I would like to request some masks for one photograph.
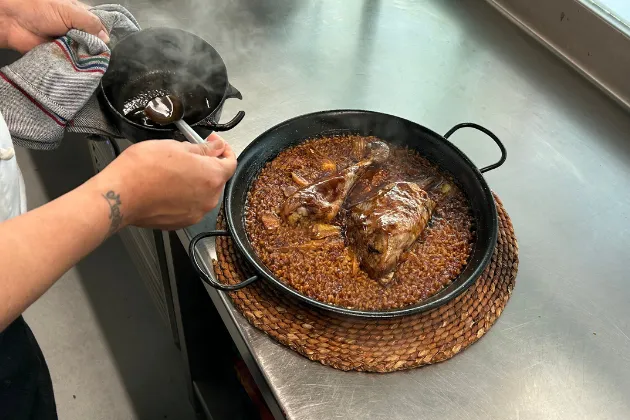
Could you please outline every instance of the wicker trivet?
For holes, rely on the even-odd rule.
[[[499,218],[499,235],[497,245],[490,264],[480,278],[464,293],[452,301],[430,312],[400,318],[377,320],[365,320],[333,314],[329,312],[310,307],[278,291],[261,280],[230,295],[235,306],[253,325],[278,341],[312,360],[343,370],[387,372],[412,368],[447,360],[463,350],[483,336],[501,314],[513,290],[518,264],[518,246],[510,219],[499,198],[495,196]],[[231,284],[242,281],[245,277],[242,270],[243,262],[236,253],[229,238],[217,238],[217,259],[214,264],[216,274],[220,282]],[[219,227],[225,226],[221,215],[218,222]]]

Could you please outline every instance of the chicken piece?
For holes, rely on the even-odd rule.
[[[394,181],[389,175],[389,171],[384,168],[374,166],[365,171],[365,172],[357,182],[349,194],[344,203],[344,208],[350,208],[357,204],[374,195],[378,190]]]
[[[292,172],[291,175],[292,179],[297,185],[301,187],[305,187],[309,185],[308,181],[298,174],[294,172]]]
[[[336,174],[316,182],[296,192],[285,200],[282,206],[281,213],[286,220],[293,224],[305,218],[312,220],[326,222],[331,222],[337,215],[346,196],[365,168],[365,164],[356,164]]]
[[[360,177],[369,166],[383,162],[389,157],[389,147],[383,142],[375,141],[367,145],[370,154],[367,158],[353,165],[330,176],[320,180],[299,190],[285,200],[282,206],[281,215],[288,221],[294,224],[305,218],[310,220],[326,222],[331,222],[338,214],[342,204],[349,192]]]
[[[263,224],[267,230],[272,230],[278,228],[280,225],[280,220],[276,214],[272,212],[263,212],[260,217]]]
[[[288,197],[294,194],[298,189],[299,188],[293,185],[287,185],[282,188],[285,197]]]
[[[385,142],[379,141],[373,141],[367,144],[368,157],[365,159],[371,163],[369,164],[380,164],[385,162],[389,157],[390,152],[389,148]]]
[[[387,284],[392,280],[394,271],[401,256],[417,239],[429,223],[435,204],[424,190],[414,183],[406,182],[396,182],[387,185],[370,198],[356,205],[350,209],[347,222],[347,236],[351,247],[360,260],[360,265],[370,278],[377,280],[383,284]]]
[[[338,226],[318,223],[314,225],[311,229],[311,234],[312,238],[316,239],[320,239],[332,236],[339,236],[341,232],[341,228]]]
[[[360,265],[359,260],[354,251],[350,248],[348,253],[350,261],[352,264],[352,272],[351,272],[353,277],[357,275],[359,271]]]

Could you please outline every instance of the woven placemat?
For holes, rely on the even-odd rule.
[[[518,247],[512,224],[499,198],[495,196],[499,220],[499,233],[497,245],[490,264],[479,279],[464,293],[450,302],[430,312],[393,319],[367,320],[338,315],[306,305],[276,290],[264,281],[259,281],[238,291],[229,294],[235,306],[253,325],[279,342],[310,359],[338,369],[377,372],[388,372],[413,368],[446,360],[454,356],[482,337],[501,314],[513,290],[518,264]],[[214,263],[215,272],[220,282],[230,284],[238,283],[251,273],[237,254],[229,237],[217,238],[217,259]],[[219,215],[218,226],[224,227],[223,215]]]

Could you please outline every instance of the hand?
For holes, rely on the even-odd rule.
[[[113,192],[120,194],[121,210],[123,217],[122,225],[129,224],[142,227],[172,230],[198,223],[206,213],[218,205],[224,185],[235,171],[237,163],[236,158],[232,150],[219,135],[213,133],[207,140],[207,145],[197,145],[168,140],[155,140],[138,143],[128,148],[103,171],[97,176],[100,190]]]
[[[0,0],[0,47],[7,47],[25,53],[40,44],[50,41],[54,38],[65,35],[71,29],[78,29],[97,36],[105,42],[109,42],[109,37],[105,28],[99,18],[88,10],[90,6],[86,5],[75,0]]]

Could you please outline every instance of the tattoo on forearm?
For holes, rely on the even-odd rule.
[[[108,232],[108,236],[109,236],[117,232],[122,222],[123,216],[120,207],[121,204],[120,195],[115,193],[112,189],[102,196],[106,199],[110,207],[110,213],[109,217],[110,221],[110,227]]]

